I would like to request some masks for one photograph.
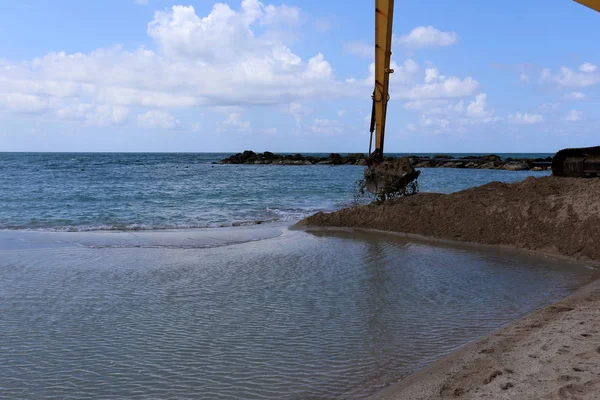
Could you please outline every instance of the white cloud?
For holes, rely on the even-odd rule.
[[[338,117],[343,117],[345,115],[346,111],[343,109],[339,110],[337,113]]]
[[[575,91],[574,92],[570,92],[565,94],[564,96],[566,99],[573,100],[582,100],[586,97],[584,93]]]
[[[175,118],[168,113],[164,111],[160,110],[150,110],[145,113],[137,116],[137,122],[138,126],[145,128],[175,129],[180,127],[180,122]]]
[[[241,113],[232,113],[228,115],[226,120],[217,123],[217,130],[222,131],[232,130],[242,132],[247,132],[250,130],[251,122],[242,120]]]
[[[517,113],[509,116],[509,122],[516,124],[522,124],[529,125],[541,123],[544,119],[542,115],[538,114],[523,113],[517,112]]]
[[[50,106],[47,100],[36,95],[20,93],[0,93],[0,111],[4,111],[19,114],[37,114],[46,112]]]
[[[437,134],[448,132],[464,132],[468,126],[493,124],[501,121],[501,118],[495,116],[494,110],[489,109],[487,105],[487,94],[483,93],[476,95],[474,99],[465,107],[463,100],[443,99],[425,99],[410,101],[404,104],[404,109],[412,111],[416,111],[420,113],[419,120],[419,125],[425,132]],[[410,131],[418,130],[416,124],[409,124],[405,126],[405,130]]]
[[[439,71],[437,68],[427,68],[425,71],[425,82],[427,83],[431,83],[431,82],[440,78]],[[441,77],[442,80],[445,77]]]
[[[524,73],[521,73],[519,78],[520,82],[525,83],[529,83],[530,81],[530,79],[528,75]]]
[[[124,125],[127,121],[129,114],[129,110],[127,107],[107,105],[101,105],[96,107],[91,111],[85,114],[85,119],[87,123],[99,126],[117,126]]]
[[[467,112],[470,116],[479,117],[487,117],[491,113],[487,109],[487,94],[483,93],[476,96],[474,101],[470,102],[467,108]]]
[[[413,29],[409,34],[401,36],[397,41],[398,43],[410,48],[418,48],[433,47],[448,46],[457,42],[459,36],[454,32],[442,32],[432,26],[420,26]]]
[[[120,47],[95,50],[89,53],[52,52],[27,62],[11,63],[0,60],[0,111],[4,113],[45,113],[62,119],[73,118],[103,124],[112,119],[99,115],[115,113],[112,124],[123,120],[117,116],[130,106],[153,109],[197,107],[262,105],[277,105],[315,98],[329,99],[347,96],[350,92],[347,84],[336,81],[330,64],[321,53],[304,60],[289,49],[277,33],[299,22],[300,10],[294,7],[266,5],[255,0],[242,0],[240,10],[231,9],[227,4],[216,4],[208,15],[202,17],[197,15],[193,7],[175,6],[169,10],[156,12],[148,27],[148,33],[158,48],[156,52],[143,47],[129,52]],[[85,118],[86,113],[76,111],[79,104],[92,104],[99,116]]]
[[[581,120],[584,113],[582,111],[572,110],[571,110],[568,115],[567,114],[566,120],[572,122],[580,121]]]
[[[580,68],[581,72],[575,71],[567,67],[561,67],[560,71],[555,74],[548,68],[543,68],[540,74],[540,82],[555,83],[562,87],[586,87],[595,85],[600,83],[600,73],[594,73],[595,69],[594,66],[583,64]]]
[[[134,0],[135,3],[139,5],[146,5],[148,4],[148,0]]]
[[[307,69],[304,76],[310,79],[311,78],[316,79],[327,78],[332,75],[332,69],[329,63],[325,59],[323,54],[320,53],[313,57],[309,60]]]
[[[449,100],[435,99],[421,99],[410,101],[404,104],[404,108],[407,110],[417,111],[423,114],[447,114],[464,112],[464,102],[461,100],[457,102],[453,102]]]
[[[350,54],[361,57],[366,58],[374,57],[374,47],[365,43],[361,41],[352,41],[344,44],[344,51]]]
[[[479,87],[479,83],[471,77],[467,77],[463,79],[453,76],[449,77],[441,74],[438,69],[432,66],[425,69],[423,79],[425,83],[421,84],[416,83],[421,70],[419,66],[413,59],[408,59],[400,66],[392,60],[389,66],[396,71],[390,77],[390,90],[392,97],[396,97],[413,100],[442,98],[456,98],[472,96]],[[372,86],[374,82],[375,65],[372,62],[369,66],[369,76],[361,81],[351,80],[347,80],[347,83],[353,83],[358,82],[363,85]]]
[[[407,90],[403,90],[399,94],[401,98],[410,99],[424,99],[443,98],[464,97],[472,95],[479,87],[479,83],[471,77],[461,79],[457,77],[443,78],[445,79],[432,82],[413,86]]]
[[[436,128],[440,130],[444,130],[445,129],[450,125],[450,121],[448,119],[439,117],[431,117],[421,116],[420,123],[421,127],[431,127]],[[434,131],[434,133],[439,133],[439,131]]]
[[[596,71],[598,67],[595,65],[588,62],[584,62],[583,64],[579,66],[579,70],[583,72],[587,72],[589,73],[594,72]]]

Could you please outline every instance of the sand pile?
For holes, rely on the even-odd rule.
[[[600,260],[600,179],[562,178],[549,176],[541,178],[528,178],[522,182],[510,184],[495,182],[451,194],[423,193],[412,196],[394,199],[380,205],[374,204],[344,209],[333,213],[318,213],[300,222],[300,226],[324,226],[370,228],[416,234],[436,238],[487,244],[515,246],[521,248],[583,259]]]

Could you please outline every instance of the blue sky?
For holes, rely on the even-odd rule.
[[[164,0],[106,0],[102,2],[24,0],[18,3],[0,0],[0,151],[241,151],[245,149],[304,152],[364,152],[368,150],[374,13],[374,1],[262,1],[253,0],[176,2]],[[391,152],[553,152],[562,147],[600,145],[600,122],[598,116],[600,76],[599,59],[600,14],[569,0],[484,2],[479,0],[395,1],[393,61],[396,72],[392,77],[385,150]]]

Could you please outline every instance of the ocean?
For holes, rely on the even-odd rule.
[[[282,221],[294,221],[318,211],[330,211],[350,205],[354,200],[356,181],[361,178],[364,167],[318,165],[310,166],[244,165],[216,165],[212,163],[230,156],[225,154],[89,153],[0,153],[0,229],[60,230],[75,231],[106,229],[132,230],[216,227]],[[452,192],[496,180],[509,182],[522,180],[527,176],[544,176],[550,172],[438,169],[423,169],[419,180],[421,191]],[[551,154],[499,154],[504,157],[545,157]]]
[[[50,154],[0,153],[0,399],[362,399],[472,340],[561,297],[593,279],[593,270],[580,264],[489,247],[409,240],[397,234],[347,229],[297,230],[292,226],[298,219],[315,211],[337,209],[353,202],[353,184],[363,174],[360,166],[244,166],[211,164],[228,154]],[[450,169],[422,169],[421,190],[451,192],[494,180],[515,181],[548,173]]]

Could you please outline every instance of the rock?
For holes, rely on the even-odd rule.
[[[242,153],[242,157],[245,163],[250,163],[254,162],[257,158],[257,154],[255,152],[248,150],[247,150]]]
[[[490,155],[480,156],[479,158],[483,160],[498,162],[502,160],[500,156],[492,154]]]
[[[455,168],[500,169],[515,171],[528,170],[532,169],[536,171],[551,170],[550,166],[537,165],[534,169],[534,163],[540,162],[551,162],[551,157],[532,159],[520,159],[508,158],[504,161],[498,156],[493,154],[481,156],[473,156],[461,157],[459,161],[450,155],[438,154],[433,158],[416,156],[404,157],[411,166],[417,168],[432,168],[436,167]],[[337,153],[332,153],[325,157],[304,156],[298,153],[282,155],[266,151],[262,153],[256,153],[250,150],[245,150],[244,152],[235,154],[217,163],[224,164],[264,164],[287,165],[313,165],[317,164],[348,165],[366,166],[366,157],[364,153],[356,153],[343,156]],[[385,156],[385,162],[394,162],[399,157]]]
[[[433,167],[433,162],[424,160],[425,161],[421,161],[414,166],[416,168],[428,168]]]
[[[528,170],[530,169],[528,164],[523,162],[518,162],[513,161],[506,163],[503,167],[503,169],[511,171],[517,171]]]
[[[495,169],[495,163],[493,162],[488,162],[486,163],[481,164],[476,168],[481,169]]]
[[[328,159],[329,163],[333,165],[340,165],[344,163],[344,161],[340,154],[336,153],[331,153],[330,155],[329,153]]]

